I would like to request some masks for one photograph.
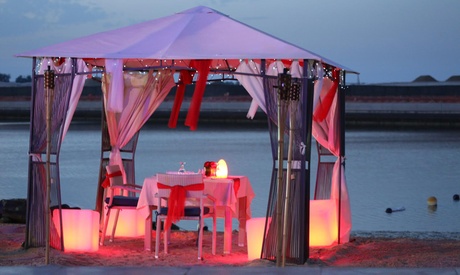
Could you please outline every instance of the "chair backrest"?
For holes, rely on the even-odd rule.
[[[171,186],[180,185],[185,186],[197,184],[202,184],[204,189],[203,180],[203,175],[199,173],[195,174],[171,174],[157,173],[157,182],[166,185]],[[187,190],[186,195],[189,198],[198,198],[202,197],[203,193],[203,189],[199,190]],[[169,197],[171,189],[166,189],[158,188],[158,193],[160,197]]]
[[[120,175],[113,176],[109,177],[110,182],[110,186],[121,186],[125,183],[123,181],[123,177],[120,172]],[[121,171],[119,165],[110,165],[106,166],[107,173],[110,175]]]

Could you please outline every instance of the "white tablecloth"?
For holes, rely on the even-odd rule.
[[[213,196],[216,200],[216,205],[218,209],[217,217],[224,217],[224,207],[229,207],[232,212],[232,216],[236,218],[239,212],[238,207],[239,198],[246,198],[246,219],[251,218],[251,212],[250,205],[255,195],[249,180],[246,176],[229,176],[229,178],[221,179],[223,178],[204,178],[204,182],[205,188],[204,192]],[[145,218],[149,217],[151,214],[149,206],[156,206],[159,200],[154,196],[158,192],[156,175],[145,179],[139,198],[137,209],[141,211]],[[238,190],[235,191],[235,179],[239,179],[240,183]]]
[[[249,180],[246,176],[229,176],[227,179],[204,177],[204,192],[212,196],[216,199],[217,213],[217,217],[221,217],[225,218],[224,238],[224,253],[230,253],[231,247],[231,233],[232,229],[231,222],[231,218],[238,218],[240,224],[239,229],[240,235],[238,239],[239,245],[244,245],[245,229],[246,220],[251,218],[251,212],[250,205],[255,195]],[[159,200],[154,196],[158,192],[156,175],[145,179],[139,198],[137,208],[146,219],[146,223],[150,223],[151,229],[151,210],[150,206],[156,206]],[[151,244],[150,235],[146,230],[145,250],[151,250]],[[146,224],[147,229],[150,224]]]

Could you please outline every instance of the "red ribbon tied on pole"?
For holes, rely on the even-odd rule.
[[[180,74],[180,78],[181,80],[177,87],[176,92],[175,98],[168,125],[169,128],[176,128],[178,118],[181,107],[184,97],[186,89],[186,85],[192,83],[193,77],[195,73],[196,72],[185,71],[181,71]]]
[[[190,130],[196,130],[198,122],[201,105],[205,90],[208,76],[210,70],[211,60],[193,60],[190,66],[196,68],[198,72],[198,77],[195,88],[194,93],[192,97],[187,115],[185,121],[185,125],[190,127]]]

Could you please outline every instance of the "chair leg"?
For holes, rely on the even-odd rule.
[[[156,222],[156,235],[155,252],[155,258],[158,259],[159,255],[160,242],[161,224],[161,219],[159,215],[157,215]]]
[[[164,240],[164,253],[167,254],[169,253],[168,247],[170,238],[171,231],[170,230],[172,229],[168,228],[170,229],[163,228]]]
[[[116,214],[113,225],[112,230],[111,239],[110,237],[110,242],[113,242],[116,229],[119,216],[120,209],[116,209]]]
[[[104,245],[105,237],[108,224],[110,216],[111,209],[109,208],[107,211],[104,223],[101,237],[100,244],[102,246]]]
[[[197,236],[196,245],[198,248],[199,244],[199,238],[198,238],[200,230],[200,225],[198,221],[197,230]]]
[[[170,229],[166,231],[167,235],[167,243],[168,245],[172,242],[170,241],[171,239],[171,228],[168,228]]]
[[[216,255],[216,230],[217,232],[216,223],[216,218],[217,217],[213,216],[213,224],[212,241],[212,255]]]
[[[200,217],[199,220],[199,227],[198,244],[198,259],[201,260],[202,258],[202,251],[203,233],[203,229],[204,225],[203,222],[203,218]]]

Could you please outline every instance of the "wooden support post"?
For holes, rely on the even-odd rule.
[[[50,66],[48,66],[48,70],[44,74],[44,83],[46,102],[46,134],[47,132],[46,140],[47,144],[46,149],[46,186],[45,219],[45,238],[46,242],[45,257],[45,264],[48,265],[50,261],[49,250],[50,252],[50,215],[51,217],[50,208],[50,200],[51,178],[50,158],[51,152],[51,135],[52,133],[51,128],[52,107],[53,103],[54,91],[54,71],[50,70]]]
[[[281,100],[281,96],[278,95],[278,186],[276,214],[277,236],[276,262],[276,266],[281,266],[282,262],[282,228],[282,211],[283,207],[282,203],[283,199],[282,186],[283,173],[284,151],[284,120],[285,122],[284,112]]]

